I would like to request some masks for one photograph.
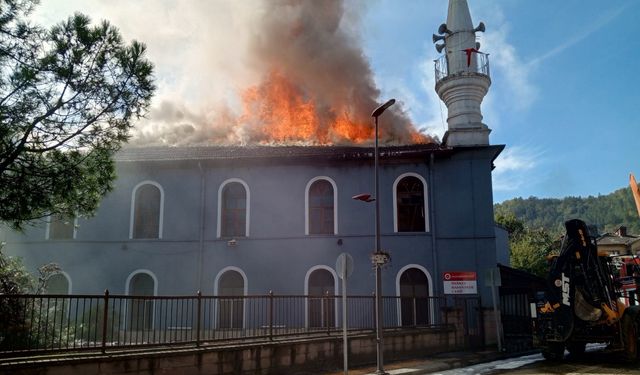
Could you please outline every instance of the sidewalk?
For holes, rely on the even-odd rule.
[[[500,353],[494,349],[484,349],[473,352],[467,351],[442,353],[429,356],[425,358],[393,362],[384,365],[385,371],[392,375],[400,374],[405,375],[429,374],[435,372],[449,370],[502,359],[535,353],[535,351],[512,353]],[[348,375],[364,375],[375,374],[376,368],[375,364],[371,366],[349,369]],[[327,375],[344,375],[344,370],[323,373]]]

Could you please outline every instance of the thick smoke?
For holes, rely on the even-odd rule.
[[[235,92],[224,91],[221,97],[198,98],[207,102],[206,108],[193,108],[166,95],[156,103],[148,117],[137,126],[131,142],[137,144],[158,144],[177,145],[206,143],[225,144],[282,143],[333,144],[370,142],[373,134],[371,112],[379,103],[379,92],[374,83],[371,68],[360,45],[356,27],[358,20],[346,12],[342,1],[334,0],[313,1],[269,0],[258,4],[249,10],[257,13],[237,19],[247,22],[241,27],[246,33],[245,38],[238,41],[237,48],[244,48],[242,53],[232,53],[238,60],[234,64],[242,65],[255,82],[247,85],[246,73]],[[385,112],[380,132],[382,143],[407,144],[421,142],[432,142],[431,138],[417,132],[399,103]],[[309,132],[292,132],[289,137],[280,134],[288,129],[277,129],[278,135],[274,136],[274,129],[288,121],[303,129],[308,126]],[[272,101],[274,96],[285,102],[284,107],[297,110],[302,107],[312,112],[292,117],[282,110],[283,102]],[[360,130],[358,135],[352,135],[350,131],[337,131],[335,125],[338,120]],[[213,60],[209,69],[224,69],[231,65],[221,66]],[[207,55],[203,53],[203,60],[198,63],[207,67]],[[233,30],[218,30],[219,34],[227,32],[231,39]],[[204,85],[216,85],[216,82],[200,82]]]

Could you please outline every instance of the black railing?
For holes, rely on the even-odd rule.
[[[136,296],[110,295],[107,290],[104,295],[0,295],[0,304],[5,321],[0,322],[0,355],[9,356],[42,352],[87,350],[102,351],[119,348],[182,344],[207,345],[234,340],[254,342],[296,337],[301,338],[317,335],[332,335],[342,331],[342,297],[327,294],[319,296],[285,295],[233,296],[204,296],[199,293],[191,296]],[[460,305],[458,299],[438,297],[383,297],[384,329],[450,326],[451,321],[448,313]],[[347,296],[347,327],[352,332],[373,332],[375,323],[374,296]]]

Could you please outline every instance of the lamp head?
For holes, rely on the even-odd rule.
[[[384,111],[395,103],[395,99],[390,99],[385,103],[380,106],[373,111],[372,116],[372,117],[376,117],[376,118],[381,115]]]
[[[352,199],[366,202],[370,202],[375,201],[375,198],[373,198],[372,199],[371,194],[363,193],[364,194],[359,194],[352,197]]]

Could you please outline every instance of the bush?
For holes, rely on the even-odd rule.
[[[17,350],[45,347],[54,343],[46,336],[50,336],[46,331],[41,333],[41,327],[56,327],[52,319],[57,321],[56,316],[63,316],[55,311],[46,312],[44,318],[41,313],[44,310],[58,309],[57,304],[52,307],[44,307],[41,299],[17,298],[13,296],[34,293],[40,294],[45,291],[47,280],[61,269],[56,264],[47,264],[39,269],[39,277],[37,281],[25,268],[20,259],[16,257],[9,257],[2,252],[2,244],[0,244],[0,351]],[[54,338],[62,335],[55,334],[54,333]]]

